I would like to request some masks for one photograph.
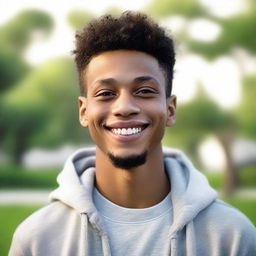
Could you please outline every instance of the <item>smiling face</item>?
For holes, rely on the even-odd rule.
[[[84,73],[84,79],[87,89],[87,93],[86,97],[79,97],[80,108],[79,112],[81,125],[89,128],[89,132],[97,147],[106,156],[110,154],[122,158],[127,158],[140,155],[146,152],[151,155],[155,150],[161,150],[161,141],[164,134],[165,126],[172,126],[175,122],[175,96],[166,99],[166,82],[164,73],[155,58],[142,52],[127,50],[116,50],[102,53],[92,58]]]

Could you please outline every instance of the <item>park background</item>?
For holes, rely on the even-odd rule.
[[[78,121],[78,106],[77,97],[79,93],[78,81],[71,53],[74,48],[74,33],[83,27],[86,22],[105,13],[117,15],[126,10],[139,10],[151,15],[166,28],[175,39],[177,58],[174,77],[174,93],[178,98],[177,123],[174,127],[168,128],[163,143],[167,146],[177,147],[186,152],[196,165],[208,178],[210,183],[219,193],[222,199],[237,207],[256,225],[256,38],[255,30],[256,24],[256,0],[183,0],[131,0],[127,1],[107,0],[42,1],[10,0],[0,3],[0,238],[0,255],[7,255],[13,233],[18,224],[26,217],[46,203],[44,197],[57,186],[56,179],[68,154],[83,146],[92,144],[87,131],[81,128]],[[30,196],[43,193],[43,198],[29,200]],[[25,196],[24,200],[19,199],[21,195]]]

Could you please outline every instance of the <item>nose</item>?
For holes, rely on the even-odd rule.
[[[112,108],[112,112],[115,116],[119,116],[126,117],[131,115],[135,115],[139,113],[140,111],[140,107],[136,104],[136,100],[135,100],[133,95],[132,95],[128,92],[122,92],[117,98],[113,104]]]

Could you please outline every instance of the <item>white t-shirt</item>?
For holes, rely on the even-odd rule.
[[[169,241],[168,236],[168,231],[172,222],[172,206],[170,192],[165,199],[158,204],[149,208],[139,209],[124,208],[113,203],[101,195],[97,189],[95,188],[93,192],[93,199],[96,207],[102,217],[103,223],[108,235],[110,241],[111,253],[114,256],[155,256],[168,255],[168,245]]]

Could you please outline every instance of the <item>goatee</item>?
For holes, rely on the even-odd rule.
[[[146,151],[141,154],[127,157],[123,158],[123,157],[114,156],[113,154],[109,153],[108,152],[108,157],[109,157],[114,167],[122,169],[126,170],[129,170],[133,168],[137,167],[144,164],[146,162],[147,156],[147,151]]]

